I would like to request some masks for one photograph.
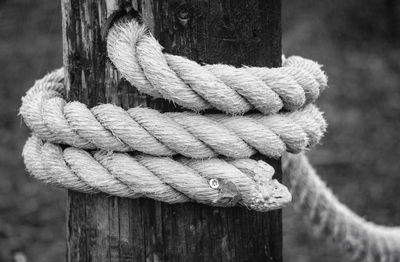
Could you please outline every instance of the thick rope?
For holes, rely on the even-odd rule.
[[[107,40],[108,55],[123,77],[144,93],[171,100],[175,103],[195,111],[214,108],[233,115],[240,115],[254,108],[264,114],[249,114],[244,116],[200,115],[193,113],[160,113],[152,109],[134,108],[126,111],[119,107],[107,104],[89,108],[78,102],[67,102],[63,97],[63,77],[62,68],[36,82],[24,98],[20,112],[35,135],[27,141],[23,153],[25,164],[32,175],[43,182],[87,193],[105,193],[122,197],[138,198],[143,196],[170,203],[194,201],[215,206],[231,206],[239,204],[258,211],[265,211],[282,207],[291,200],[291,196],[287,189],[272,178],[274,169],[264,162],[245,159],[258,151],[269,157],[280,157],[285,151],[297,153],[317,143],[325,132],[326,124],[322,115],[315,106],[310,105],[327,85],[326,76],[315,62],[298,57],[291,57],[283,60],[283,67],[274,69],[250,67],[235,68],[227,65],[201,65],[182,57],[162,53],[162,48],[145,27],[134,21],[122,21],[111,27]],[[357,261],[400,261],[400,229],[378,226],[359,217],[338,201],[320,179],[302,154],[296,156],[288,154],[283,160],[284,171],[288,176],[296,205],[320,235],[329,237],[350,252],[350,259]],[[128,151],[138,151],[147,154],[130,155]],[[73,146],[62,149],[57,143]],[[99,151],[86,151],[82,149],[104,149]],[[221,155],[232,159],[213,158]],[[281,109],[292,112],[282,113]]]
[[[321,112],[312,104],[294,112],[275,115],[252,114],[244,116],[228,116],[220,114],[211,114],[203,115],[187,112],[162,114],[155,110],[146,108],[132,108],[126,111],[120,107],[110,104],[103,104],[89,109],[81,102],[66,102],[62,96],[63,87],[61,83],[63,70],[59,69],[39,80],[35,84],[22,99],[22,104],[20,111],[26,123],[36,135],[45,140],[51,142],[65,144],[84,149],[101,149],[126,152],[131,151],[139,151],[147,154],[159,156],[171,156],[177,154],[192,158],[209,158],[221,155],[233,158],[247,158],[258,152],[273,158],[279,157],[286,151],[297,153],[318,143],[326,129],[326,123]]]
[[[162,97],[186,108],[199,111],[211,108],[215,108],[230,114],[242,114],[254,108],[265,114],[275,113],[284,108],[290,111],[294,111],[316,100],[321,92],[327,85],[327,79],[319,64],[300,57],[290,57],[283,61],[283,67],[277,68],[253,67],[246,67],[236,68],[232,66],[220,64],[203,66],[193,61],[183,57],[163,53],[162,48],[156,39],[152,36],[144,25],[134,21],[120,21],[110,28],[107,39],[107,46],[108,56],[121,74],[125,78],[140,91],[155,97]]]
[[[275,170],[266,163],[249,159],[231,160],[215,159],[201,160],[194,160],[181,157],[174,159],[167,157],[157,157],[146,155],[131,155],[124,153],[101,151],[91,153],[74,147],[69,147],[63,150],[60,146],[47,142],[43,143],[39,138],[32,136],[24,146],[23,155],[25,164],[33,177],[45,183],[85,193],[94,193],[101,192],[116,196],[133,198],[146,197],[172,204],[193,201],[214,206],[233,206],[238,203],[254,210],[261,211],[266,211],[282,207],[291,201],[291,196],[287,188],[279,183],[276,179],[272,179]]]
[[[290,190],[293,196],[293,201],[298,212],[303,215],[318,235],[331,240],[343,248],[347,252],[349,260],[355,261],[378,262],[396,262],[400,261],[400,227],[385,227],[368,222],[353,212],[338,200],[319,177],[304,155],[302,154],[295,155],[287,154],[282,158],[282,162],[284,174],[289,178],[290,184]]]

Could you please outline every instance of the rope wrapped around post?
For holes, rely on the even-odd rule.
[[[257,211],[266,211],[283,207],[291,201],[292,197],[287,188],[273,178],[274,169],[266,163],[248,158],[258,152],[273,158],[283,157],[283,169],[289,179],[294,202],[320,235],[331,238],[350,252],[349,259],[354,260],[395,262],[400,260],[400,238],[399,229],[376,225],[365,221],[339,202],[319,178],[303,154],[294,155],[286,153],[299,153],[318,143],[326,130],[326,123],[320,111],[312,104],[327,85],[327,79],[319,64],[300,57],[284,58],[282,68],[233,67],[228,65],[201,65],[186,58],[163,53],[162,48],[145,27],[135,20],[122,20],[110,27],[107,39],[107,49],[109,57],[122,76],[142,92],[155,97],[167,99],[194,112],[164,113],[145,108],[133,108],[126,110],[111,104],[99,105],[89,109],[83,103],[66,101],[63,96],[63,69],[59,69],[37,81],[22,99],[20,113],[34,134],[27,140],[23,152],[24,161],[30,174],[42,182],[86,193],[103,193],[130,198],[147,197],[173,204],[192,201],[215,206],[232,206],[238,204]],[[227,114],[199,114],[209,108],[219,109]]]
[[[104,150],[90,153],[74,147],[69,147],[64,150],[59,146],[48,142],[44,143],[38,138],[34,136],[29,138],[24,148],[23,154],[26,165],[34,177],[42,182],[86,193],[94,193],[103,192],[115,196],[132,198],[147,197],[172,204],[192,201],[215,206],[233,206],[239,203],[251,209],[259,211],[265,211],[279,208],[291,201],[289,190],[272,177],[274,173],[274,169],[262,161],[257,161],[249,159],[235,159],[227,160],[214,158],[201,160],[188,159],[183,157],[175,159],[168,157],[158,157],[140,154],[132,156],[126,153],[108,152]]]
[[[155,98],[160,97],[170,100],[177,104],[194,111],[200,111],[211,108],[215,108],[232,115],[242,114],[254,108],[265,114],[276,113],[283,108],[293,111],[315,101],[327,85],[327,78],[320,65],[310,60],[295,56],[284,59],[282,68],[247,67],[237,68],[227,65],[220,64],[203,66],[186,58],[163,53],[162,48],[156,39],[151,35],[143,24],[134,20],[127,22],[121,21],[110,28],[107,39],[107,51],[109,57],[123,77],[139,90]]]
[[[275,115],[249,114],[245,116],[228,116],[221,114],[209,114],[203,115],[187,112],[162,114],[155,110],[146,108],[132,108],[126,111],[120,107],[110,104],[103,104],[90,109],[80,102],[66,102],[63,98],[63,70],[59,69],[36,82],[23,98],[20,112],[28,126],[41,138],[47,141],[69,145],[85,149],[102,149],[126,152],[131,151],[137,151],[152,155],[163,156],[170,156],[178,154],[197,159],[215,157],[219,155],[234,158],[247,158],[257,152],[273,158],[281,157],[286,150],[290,152],[297,153],[318,143],[326,129],[326,123],[320,111],[313,105],[309,105],[298,111]]]

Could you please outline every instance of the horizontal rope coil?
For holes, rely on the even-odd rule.
[[[196,159],[215,157],[219,155],[234,158],[247,158],[258,152],[273,158],[278,158],[286,151],[297,153],[318,143],[326,129],[326,123],[320,111],[313,105],[309,105],[298,111],[275,115],[249,114],[245,116],[228,116],[221,114],[213,114],[201,115],[189,112],[173,113],[161,113],[152,109],[136,107],[126,111],[120,107],[110,104],[104,104],[88,109],[82,102],[66,102],[62,95],[64,88],[62,82],[63,69],[59,69],[36,82],[23,98],[20,112],[26,123],[41,139],[51,142],[65,144],[84,149],[101,149],[126,152],[131,151],[137,151],[156,156],[171,156],[177,154]]]
[[[279,183],[276,179],[272,179],[274,169],[262,161],[257,161],[249,159],[228,160],[218,159],[196,160],[180,157],[174,159],[167,157],[156,157],[142,154],[136,155],[106,151],[95,151],[91,153],[74,147],[68,147],[64,150],[59,146],[48,142],[43,143],[41,139],[34,136],[27,141],[23,151],[23,155],[26,166],[33,176],[42,182],[69,189],[86,193],[96,193],[101,192],[116,196],[133,198],[146,197],[172,204],[192,201],[215,206],[233,206],[237,203],[257,211],[267,211],[281,207],[291,201],[291,196],[287,188]]]
[[[232,115],[242,114],[254,108],[265,114],[276,113],[284,108],[290,111],[298,110],[307,104],[314,102],[327,85],[327,78],[320,65],[310,60],[295,56],[283,60],[283,67],[276,68],[254,67],[246,67],[236,68],[232,66],[220,64],[214,65],[201,65],[184,57],[163,53],[162,48],[158,42],[148,31],[146,26],[135,21],[117,23],[109,29],[107,40],[107,51],[109,57],[122,76],[126,79],[140,91],[157,98],[168,99],[181,106],[195,111],[200,111],[211,108],[215,108]]]

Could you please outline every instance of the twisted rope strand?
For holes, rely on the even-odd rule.
[[[284,60],[282,68],[247,67],[237,68],[226,65],[210,65],[202,66],[195,62],[183,57],[162,53],[162,47],[143,25],[134,20],[120,20],[108,31],[107,44],[108,56],[121,74],[126,79],[140,91],[155,97],[162,97],[182,106],[197,111],[215,108],[230,114],[242,114],[254,108],[265,114],[275,113],[284,108],[290,111],[296,110],[307,104],[314,102],[321,92],[327,85],[327,78],[319,65],[313,61],[298,57],[290,57]]]
[[[208,158],[220,155],[235,158],[246,158],[258,152],[273,158],[279,157],[286,151],[297,153],[316,144],[324,134],[326,127],[326,123],[320,111],[314,105],[308,105],[303,109],[293,112],[275,115],[269,115],[253,114],[245,116],[228,116],[220,114],[200,115],[188,112],[162,114],[155,110],[144,108],[132,108],[126,111],[121,108],[111,104],[103,104],[90,109],[85,105],[79,102],[66,102],[62,97],[61,70],[57,70],[36,83],[27,93],[22,102],[20,112],[28,126],[41,138],[47,141],[65,144],[84,149],[102,149],[125,152],[133,150],[156,156],[170,156],[178,154],[193,158]]]
[[[162,48],[144,26],[134,21],[119,21],[110,29],[107,40],[108,55],[123,77],[141,91],[152,96],[168,99],[184,107],[197,111],[214,108],[236,116],[215,115],[199,115],[195,113],[160,113],[152,109],[132,108],[126,111],[119,107],[109,104],[100,105],[90,109],[80,102],[66,102],[63,96],[63,69],[58,70],[37,81],[22,99],[21,114],[34,134],[25,144],[23,154],[25,165],[33,177],[46,183],[86,193],[99,193],[132,198],[147,197],[173,204],[192,201],[215,206],[231,206],[239,204],[258,211],[265,211],[280,208],[292,200],[287,188],[272,178],[274,169],[264,162],[246,159],[257,151],[269,157],[280,157],[285,151],[297,153],[317,143],[326,131],[326,123],[320,111],[310,103],[314,102],[327,85],[327,78],[317,63],[297,56],[282,59],[283,67],[279,68],[245,67],[237,68],[227,65],[200,65],[186,58],[162,53]],[[317,175],[303,154],[283,157],[283,168],[290,181],[292,194],[297,207],[308,219],[317,233],[332,239],[350,253],[349,259],[357,261],[378,261],[393,262],[400,261],[400,228],[379,226],[364,220],[338,201]],[[254,108],[263,113],[238,116]],[[125,153],[133,150],[145,153],[132,155]],[[283,108],[294,112],[276,114]],[[211,158],[220,155],[237,159]],[[63,150],[58,144],[71,145]],[[181,156],[170,157],[178,154],[192,158],[192,160]]]
[[[290,184],[290,190],[293,196],[293,201],[298,212],[301,213],[312,226],[317,235],[325,237],[330,239],[345,250],[352,261],[380,262],[396,262],[400,261],[400,227],[385,227],[366,221],[349,209],[337,199],[325,184],[318,176],[316,172],[303,154],[294,155],[288,154],[282,158],[282,162],[284,174],[289,178]]]
[[[146,155],[131,156],[125,153],[98,151],[92,154],[88,152],[77,148],[69,147],[63,150],[58,146],[49,142],[43,143],[38,137],[30,137],[24,147],[23,154],[25,165],[32,176],[43,182],[87,193],[93,193],[102,192],[121,197],[137,198],[144,196],[168,203],[179,203],[193,201],[215,206],[233,206],[238,202],[243,205],[258,211],[265,211],[278,208],[290,202],[290,194],[287,188],[272,178],[275,170],[264,162],[248,159],[242,159],[238,169],[235,161],[226,161],[221,159],[199,160],[186,159],[181,157],[176,160],[168,157],[154,157]],[[210,178],[219,181],[219,187],[210,187]],[[247,168],[245,172],[240,170],[244,170],[243,165]]]

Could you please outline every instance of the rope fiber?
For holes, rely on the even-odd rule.
[[[340,247],[346,252],[348,260],[355,261],[382,262],[396,262],[400,261],[400,227],[387,227],[375,224],[367,221],[353,212],[338,200],[317,174],[306,157],[302,154],[295,155],[291,154],[286,154],[282,159],[282,163],[284,175],[288,177],[290,185],[290,190],[293,197],[295,209],[304,217],[306,222],[312,227],[314,232],[319,236],[328,239]]]
[[[160,113],[154,109],[136,107],[126,111],[120,107],[110,104],[103,104],[89,109],[82,103],[76,101],[68,102],[63,99],[63,70],[59,69],[40,80],[29,90],[24,98],[20,111],[26,123],[36,135],[47,141],[69,145],[85,149],[100,149],[118,151],[137,151],[152,155],[163,156],[170,156],[178,154],[197,159],[215,157],[219,155],[234,158],[247,158],[258,152],[273,158],[281,157],[286,150],[292,152],[297,153],[318,143],[326,129],[326,123],[321,113],[315,106],[310,104],[298,111],[274,115],[250,114],[243,116],[229,116],[222,114],[212,114],[202,115],[190,112],[174,113]]]
[[[400,261],[400,229],[381,226],[365,221],[339,202],[318,176],[302,152],[317,144],[325,133],[327,125],[322,114],[313,103],[327,86],[327,78],[320,65],[310,60],[295,56],[283,59],[281,68],[249,67],[245,66],[238,68],[225,64],[201,65],[186,58],[165,53],[146,27],[135,20],[120,19],[109,28],[107,36],[107,55],[121,75],[140,91],[153,97],[166,99],[194,112],[171,112],[161,113],[153,109],[137,107],[126,110],[113,104],[103,104],[90,108],[77,101],[66,101],[64,97],[64,69],[60,68],[37,81],[22,99],[20,113],[33,134],[27,141],[22,153],[26,167],[31,175],[42,182],[69,189],[92,194],[103,192],[110,195],[133,198],[146,197],[172,204],[192,201],[209,205],[226,207],[240,205],[261,212],[281,208],[293,200],[295,205],[319,235],[329,238],[348,251],[350,261]],[[249,159],[257,152],[271,158],[282,158],[284,174],[289,178],[290,190],[273,178],[275,170],[265,162]],[[223,112],[218,114],[202,114],[204,110],[213,108]]]

